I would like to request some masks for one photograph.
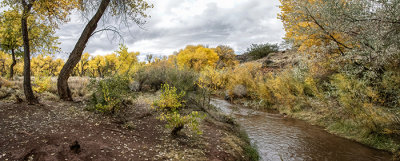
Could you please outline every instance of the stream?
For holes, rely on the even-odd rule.
[[[277,114],[259,111],[246,108],[242,108],[231,104],[224,100],[216,99],[212,99],[211,104],[215,106],[223,113],[227,115],[231,115],[238,122],[248,135],[252,143],[257,147],[261,160],[270,161],[282,161],[294,161],[311,160],[322,161],[326,160],[333,161],[390,161],[392,157],[388,152],[373,149],[359,143],[330,134],[320,127],[311,125],[301,120],[283,117],[281,114]]]

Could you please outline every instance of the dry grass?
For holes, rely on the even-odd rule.
[[[1,98],[7,95],[7,101],[15,101],[15,95],[16,95],[20,98],[24,98],[23,91],[23,77],[15,77],[14,80],[9,80],[2,78],[0,78],[0,87],[2,87],[0,90],[0,98]],[[78,98],[87,98],[90,94],[90,90],[87,89],[87,85],[88,86],[90,82],[90,78],[88,77],[71,77],[68,81],[69,86],[72,93],[73,97]],[[48,100],[57,100],[59,99],[57,95],[57,77],[52,77],[51,80],[51,84],[49,88],[39,95],[38,93],[38,97],[41,99]],[[31,82],[32,80],[32,85],[35,86],[34,82],[35,78],[36,77],[32,77]],[[10,93],[11,95],[8,94]]]

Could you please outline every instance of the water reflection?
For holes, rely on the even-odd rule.
[[[264,112],[243,108],[238,108],[224,100],[214,99],[210,102],[225,114],[232,115],[241,125],[248,134],[252,142],[256,145],[263,160],[281,160],[290,161],[313,160],[322,161],[326,160],[349,161],[386,161],[391,159],[391,155],[389,153],[373,149],[352,141],[332,135],[328,133],[319,127],[311,125],[299,120],[289,118],[285,118],[278,114]]]

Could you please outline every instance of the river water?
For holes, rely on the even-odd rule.
[[[222,113],[233,116],[236,120],[247,133],[252,143],[255,144],[262,160],[269,161],[282,161],[300,161],[305,160],[326,161],[387,161],[391,160],[391,155],[386,152],[373,149],[356,142],[330,134],[320,127],[311,125],[301,120],[286,118],[279,114],[258,111],[245,108],[239,108],[224,100],[216,99],[212,99],[211,104],[215,105]]]

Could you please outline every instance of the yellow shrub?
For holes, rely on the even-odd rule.
[[[178,93],[176,88],[175,87],[171,87],[167,84],[162,84],[161,87],[162,93],[159,100],[154,101],[154,105],[158,107],[160,110],[173,111],[177,110],[182,107],[184,102],[185,102],[182,97],[186,94],[184,93],[186,92],[182,91],[179,93]]]
[[[9,81],[8,80],[1,77],[0,78],[0,87],[4,87],[2,86],[6,87],[10,87],[13,86],[13,82]]]
[[[38,93],[44,93],[42,92],[47,91],[51,88],[52,84],[51,77],[41,76],[37,76],[39,77],[35,77],[33,84],[33,90]]]
[[[226,90],[228,90],[230,96],[235,96],[234,91],[237,86],[241,85],[245,87],[250,97],[256,98],[255,94],[258,89],[257,77],[262,74],[261,72],[261,68],[262,64],[254,62],[250,62],[248,63],[242,64],[234,69],[226,72],[227,73],[225,77],[228,81],[226,85],[225,86]]]
[[[370,130],[375,131],[383,131],[383,127],[387,126],[391,121],[392,116],[389,116],[387,112],[382,108],[377,107],[376,103],[380,102],[381,98],[379,97],[378,92],[372,87],[368,86],[365,81],[343,75],[342,73],[334,75],[331,83],[336,89],[336,94],[338,98],[339,103],[343,106],[347,113],[354,119]]]
[[[283,71],[275,76],[268,80],[266,84],[268,88],[273,94],[274,98],[275,98],[277,103],[279,103],[283,105],[289,105],[290,107],[294,106],[295,103],[297,98],[303,96],[303,91],[304,87],[302,83],[297,80],[291,75],[290,71]]]
[[[183,97],[186,93],[183,91],[178,93],[176,87],[171,87],[167,84],[163,84],[161,90],[161,95],[159,99],[153,102],[153,107],[160,111],[161,111],[160,115],[158,119],[163,121],[167,121],[166,127],[172,129],[171,134],[176,136],[179,131],[183,129],[186,124],[194,131],[198,134],[202,134],[201,130],[198,128],[199,124],[199,119],[203,119],[206,115],[200,115],[197,111],[193,111],[189,114],[185,115],[181,115],[180,112],[181,108],[185,106],[183,104],[184,102]]]

